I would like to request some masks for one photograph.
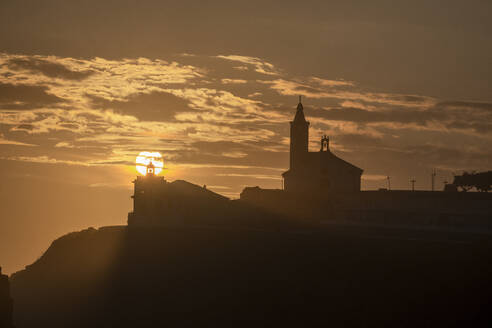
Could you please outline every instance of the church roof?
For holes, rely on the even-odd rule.
[[[340,158],[334,154],[330,151],[322,151],[318,152],[308,152],[304,162],[304,166],[300,173],[303,174],[308,173],[313,174],[317,174],[317,168],[321,166],[322,167],[331,163],[336,164],[345,168],[356,172],[362,174],[363,170],[360,168]],[[290,169],[281,174],[284,177],[288,176],[294,174],[294,170]],[[299,172],[298,170],[295,171]]]
[[[328,150],[328,151],[319,152],[315,152],[309,153],[309,156],[315,157],[320,156],[322,161],[325,160],[324,157],[327,160],[337,161],[338,162],[342,165],[361,172],[361,174],[363,170],[360,168],[340,158]],[[310,154],[320,154],[318,155],[312,155]]]

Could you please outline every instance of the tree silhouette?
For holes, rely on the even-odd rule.
[[[478,191],[483,192],[488,192],[492,190],[492,171],[490,171],[477,173],[473,172],[475,171],[469,172],[464,171],[462,175],[458,175],[454,177],[453,183],[456,187],[460,188],[465,192],[470,190],[474,188]]]

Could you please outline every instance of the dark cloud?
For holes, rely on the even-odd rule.
[[[417,104],[422,103],[426,103],[424,102],[428,101],[428,98],[419,96],[411,95],[400,95],[396,96],[393,96],[389,98],[398,101],[408,102]]]
[[[427,1],[407,2],[379,1],[373,4],[366,1],[312,0],[305,3],[292,0],[283,1],[283,5],[256,0],[244,2],[220,0],[205,4],[199,1],[176,2],[149,0],[135,5],[134,1],[74,1],[44,0],[42,7],[37,0],[0,1],[0,37],[3,51],[14,53],[54,54],[75,57],[129,58],[143,56],[157,58],[179,53],[208,54],[238,54],[263,58],[299,76],[316,76],[357,81],[378,89],[397,91],[404,90],[413,94],[427,94],[442,98],[456,97],[464,99],[491,99],[490,80],[492,66],[488,65],[492,46],[490,39],[491,21],[488,16],[492,8],[491,1],[472,0],[468,1],[447,0],[444,11],[442,1]]]
[[[74,80],[79,81],[85,79],[96,72],[90,70],[80,71],[74,71],[61,64],[34,58],[15,58],[8,61],[6,65],[10,68],[14,70],[27,70],[36,73],[40,73],[46,76],[53,78],[59,78],[67,80]]]
[[[488,111],[492,111],[492,103],[488,102],[477,102],[457,101],[445,101],[437,104],[436,107],[441,108],[449,108],[464,109],[481,110]]]
[[[208,141],[200,141],[189,144],[186,148],[175,151],[163,150],[164,157],[171,155],[173,162],[176,163],[208,165],[217,165],[234,166],[239,165],[247,167],[259,167],[284,168],[288,160],[288,152],[274,152],[264,148],[270,146],[279,146],[275,143],[262,141],[246,143],[242,142],[220,141],[206,142]]]
[[[31,124],[20,124],[15,127],[15,130],[21,130],[30,131],[34,129],[34,126]]]
[[[34,109],[62,102],[64,100],[52,94],[47,93],[47,88],[43,86],[20,85],[16,85],[5,83],[0,83],[0,109]]]
[[[131,161],[95,161],[90,164],[105,165],[126,165],[131,166],[135,165],[135,163]]]
[[[488,111],[488,104],[485,103],[477,105],[477,103],[461,103],[466,105],[465,110],[453,110],[442,105],[428,108],[424,110],[408,108],[406,109],[392,109],[377,111],[371,111],[358,108],[352,108],[348,107],[340,108],[322,109],[314,110],[312,116],[319,117],[330,120],[355,122],[359,124],[376,123],[415,124],[421,126],[428,126],[432,123],[442,125],[450,129],[455,129],[472,130],[479,133],[492,133],[492,113],[485,113],[469,111],[470,108],[484,110]]]
[[[450,167],[474,170],[478,170],[486,168],[488,165],[492,164],[491,158],[487,157],[487,153],[470,147],[459,147],[459,145],[452,145],[448,146],[429,144],[424,144],[420,145],[414,145],[405,147],[397,154],[391,154],[396,158],[400,158],[404,159],[408,162],[417,162],[424,163],[427,165],[441,165]]]
[[[75,130],[80,127],[79,126],[79,125],[74,123],[60,123],[59,125],[64,128],[71,130]]]
[[[357,123],[395,122],[400,123],[416,123],[421,125],[425,125],[429,121],[443,116],[433,111],[425,111],[409,109],[401,110],[371,111],[358,108],[344,107],[342,108],[336,108],[317,110],[313,112],[313,116],[321,117],[330,120],[349,121]]]
[[[177,113],[194,111],[189,105],[187,101],[172,94],[164,92],[154,92],[146,94],[139,94],[131,96],[127,101],[122,101],[114,100],[112,101],[97,97],[90,97],[95,108],[108,109],[112,109],[117,112],[132,115],[144,121],[172,121]]]
[[[492,123],[490,120],[489,122],[485,121],[470,122],[464,121],[454,121],[447,124],[447,127],[454,129],[474,130],[475,131],[479,133],[491,133],[492,131]]]
[[[350,133],[348,134],[344,134],[336,135],[333,139],[333,141],[344,146],[352,149],[356,149],[362,147],[379,147],[383,145],[383,139],[374,137],[364,134],[356,134]]]

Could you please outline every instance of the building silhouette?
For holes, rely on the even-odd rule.
[[[240,201],[279,216],[316,222],[328,220],[343,222],[370,224],[466,227],[491,229],[490,212],[492,201],[492,193],[470,193],[397,190],[373,190],[361,191],[361,177],[363,170],[334,155],[329,149],[329,139],[326,135],[321,138],[319,152],[309,152],[309,123],[305,118],[303,106],[300,99],[294,119],[290,124],[290,169],[282,174],[284,181],[284,189],[264,189],[257,186],[244,188],[240,195]]]
[[[216,224],[233,218],[235,223],[244,221],[250,224],[257,218],[270,216],[319,222],[328,220],[353,223],[427,226],[442,225],[454,227],[466,226],[471,228],[484,227],[491,230],[490,213],[492,193],[468,193],[395,190],[361,191],[361,177],[363,170],[343,160],[331,152],[328,135],[323,136],[320,141],[320,150],[316,152],[309,152],[309,123],[305,118],[303,104],[299,101],[294,119],[290,126],[290,169],[282,174],[284,181],[284,189],[263,189],[258,186],[244,188],[238,201],[231,200],[206,188],[181,180],[170,182],[157,175],[153,163],[148,165],[144,176],[139,176],[134,180],[133,211],[128,214],[128,223],[129,227],[192,224]]]
[[[13,328],[13,301],[10,294],[10,285],[8,276],[2,274],[2,269],[0,266],[0,328]]]
[[[333,154],[329,147],[329,137],[325,135],[321,139],[319,152],[309,152],[309,122],[305,120],[304,109],[300,98],[294,119],[290,124],[290,166],[289,170],[283,173],[284,183],[284,190],[294,192],[315,192],[334,191],[349,192],[360,191],[361,185],[361,177],[363,170],[347,162]]]
[[[156,175],[154,166],[151,162],[147,167],[146,176],[139,176],[133,181],[134,185],[133,206],[133,211],[128,214],[128,226],[151,226],[175,224],[179,224],[193,220],[197,217],[210,216],[217,216],[225,211],[224,208],[227,207],[229,199],[210,190],[205,187],[199,186],[182,180],[178,180],[171,182],[166,181],[164,177]]]

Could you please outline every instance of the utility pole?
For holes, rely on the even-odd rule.
[[[387,176],[388,188],[388,190],[391,190],[390,177],[391,176]]]
[[[412,192],[416,190],[415,189],[414,186],[416,181],[417,180],[413,179],[409,181],[412,183]]]
[[[434,191],[435,181],[436,171],[437,170],[433,169],[431,175],[431,190]]]

